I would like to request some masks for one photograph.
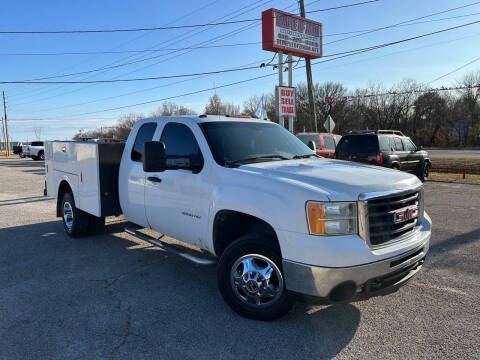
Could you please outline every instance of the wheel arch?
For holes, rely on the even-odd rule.
[[[221,209],[214,215],[212,234],[213,249],[216,255],[220,257],[225,249],[234,241],[240,237],[249,234],[258,234],[269,239],[273,245],[277,247],[281,254],[281,250],[279,240],[273,226],[265,220],[257,216],[235,210],[227,209]]]
[[[73,198],[74,196],[73,191],[71,186],[67,180],[66,179],[62,179],[59,184],[58,187],[57,197],[56,216],[61,218],[62,214],[62,202],[64,194],[69,192],[72,193]]]

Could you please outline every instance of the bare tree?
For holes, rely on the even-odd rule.
[[[209,102],[206,106],[205,111],[206,114],[215,115],[219,115],[224,114],[224,108],[220,98],[217,94],[214,94],[214,95],[210,97]]]

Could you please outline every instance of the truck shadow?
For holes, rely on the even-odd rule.
[[[35,340],[47,348],[69,348],[71,343],[80,341],[86,349],[94,349],[96,354],[113,351],[119,336],[123,336],[124,358],[141,349],[145,357],[163,358],[168,356],[214,358],[256,358],[261,354],[270,358],[332,358],[348,345],[356,332],[360,321],[360,312],[355,305],[315,306],[297,303],[288,315],[274,322],[260,322],[242,318],[230,310],[216,288],[216,267],[201,267],[127,235],[122,232],[127,222],[115,221],[107,224],[105,233],[80,239],[72,239],[65,235],[61,221],[50,221],[41,223],[0,229],[0,294],[6,301],[2,304],[6,310],[2,324],[7,328],[19,323],[25,324],[2,336],[8,336],[7,343],[16,348],[29,348],[23,344],[33,331],[41,337]],[[95,336],[86,338],[76,332],[80,329],[95,329]],[[49,331],[36,332],[38,324]]]

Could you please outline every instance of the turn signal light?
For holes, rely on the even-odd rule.
[[[307,212],[309,229],[311,234],[321,235],[326,233],[325,226],[325,221],[322,219],[325,219],[325,210],[323,204],[312,202],[307,203]]]

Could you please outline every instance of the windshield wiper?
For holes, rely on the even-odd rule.
[[[319,158],[319,156],[315,154],[311,153],[313,154],[309,154],[297,155],[294,156],[290,159],[297,159],[308,158],[312,156]]]
[[[267,160],[274,159],[287,160],[291,159],[280,155],[275,155],[271,154],[273,155],[265,155],[254,157],[225,162],[226,165],[238,165],[244,163],[253,162],[259,160]]]

